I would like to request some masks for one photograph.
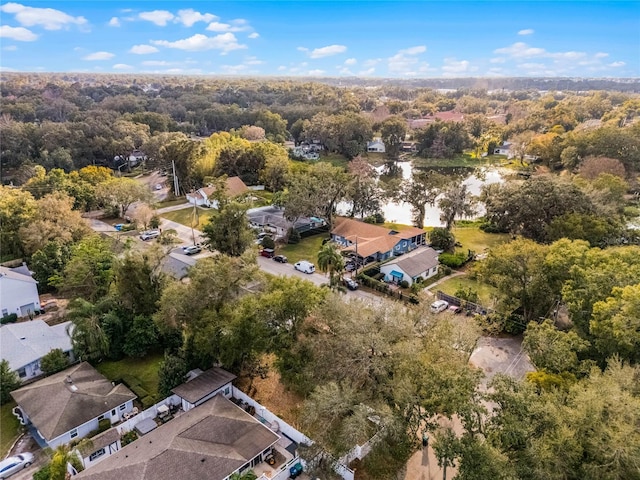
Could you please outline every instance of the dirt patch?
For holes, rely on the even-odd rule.
[[[44,321],[51,326],[64,322],[66,320],[67,308],[70,299],[55,296],[52,294],[44,294],[40,296],[40,303],[45,312],[46,313],[40,315],[38,318]]]
[[[304,400],[301,396],[287,389],[283,384],[279,374],[274,366],[275,355],[268,355],[261,360],[268,365],[268,372],[265,378],[258,377],[254,379],[250,394],[254,399],[295,428],[299,428],[299,420],[301,407]],[[249,392],[249,380],[246,378],[241,378],[238,383],[238,387],[245,392]]]

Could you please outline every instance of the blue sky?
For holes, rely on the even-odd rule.
[[[134,1],[130,2],[87,0],[83,2],[61,1],[0,2],[0,66],[4,71],[99,72],[237,75],[415,77],[512,76],[640,77],[640,2],[558,1],[553,2],[471,1],[430,2],[380,1]]]

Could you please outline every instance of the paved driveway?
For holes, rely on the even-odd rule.
[[[522,379],[526,373],[535,370],[522,348],[522,337],[481,337],[478,341],[476,348],[470,358],[470,363],[482,369],[486,374],[485,384],[489,382],[497,373],[503,373],[518,379]]]

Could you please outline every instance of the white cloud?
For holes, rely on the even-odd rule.
[[[195,11],[192,9],[185,9],[183,10],[179,10],[177,15],[174,21],[181,23],[187,27],[191,27],[198,22],[211,22],[217,19],[217,16],[209,13],[202,13]]]
[[[248,68],[246,65],[242,64],[239,65],[223,65],[222,64],[221,69],[224,73],[233,75],[235,74],[239,74],[245,72]]]
[[[11,2],[4,5],[0,6],[0,11],[15,15],[15,19],[23,26],[29,27],[38,25],[42,26],[47,30],[59,30],[74,24],[80,26],[86,25],[88,22],[83,16],[74,17],[56,9],[48,8],[39,8],[29,7],[16,3]]]
[[[417,55],[426,52],[427,49],[426,46],[416,46],[405,49],[399,50],[398,53],[400,55]]]
[[[522,35],[522,36],[534,34],[534,30],[532,29],[524,29],[519,31],[518,30],[518,35]]]
[[[287,67],[282,65],[278,67],[277,70],[280,71],[284,71],[288,68]]]
[[[499,63],[505,63],[506,61],[507,60],[503,57],[498,57],[494,58],[491,58],[489,61],[489,62],[494,64]]]
[[[313,76],[320,76],[324,74],[325,72],[324,70],[318,69],[313,69],[315,70],[310,70],[308,73],[308,75]]]
[[[206,30],[210,31],[219,32],[240,32],[250,30],[251,28],[246,20],[242,19],[236,19],[229,22],[231,23],[212,22],[207,26]]]
[[[363,66],[368,67],[374,67],[383,60],[379,58],[376,59],[370,59],[366,60],[363,62]]]
[[[131,65],[119,63],[112,66],[113,69],[122,70],[132,69],[133,68]]]
[[[345,67],[339,66],[338,67],[338,72],[343,75],[355,76],[353,75],[355,75],[352,71]]]
[[[170,62],[162,60],[150,60],[141,62],[142,66],[167,66],[171,64]]]
[[[249,33],[248,38],[253,39],[255,39],[259,37],[260,35],[256,32],[254,32],[250,34]]]
[[[346,60],[345,60],[344,64],[347,65],[355,65],[357,62],[358,61],[354,58],[350,58]]]
[[[246,57],[243,63],[246,65],[260,65],[266,63],[263,61],[256,58],[258,57],[252,56],[248,57]]]
[[[309,57],[314,59],[327,57],[346,52],[347,47],[343,45],[337,45],[333,44],[335,45],[331,45],[314,49],[309,53]]]
[[[371,75],[375,72],[375,68],[372,67],[372,68],[367,69],[359,72],[359,75],[363,76],[367,76]]]
[[[444,58],[444,64],[442,68],[443,75],[446,76],[464,75],[470,72],[478,70],[474,67],[470,67],[470,61],[464,60],[459,61],[454,58]]]
[[[18,50],[18,47],[14,45],[11,45],[3,47],[3,50],[8,51],[14,51]]]
[[[503,54],[508,55],[515,58],[525,58],[545,55],[546,53],[545,49],[539,48],[529,47],[526,43],[520,42],[516,42],[510,46],[501,48],[494,50],[494,53],[499,54]]]
[[[197,34],[185,39],[179,40],[172,42],[165,40],[157,40],[150,42],[155,45],[182,50],[191,51],[222,50],[223,55],[233,50],[248,48],[245,45],[239,44],[235,36],[231,33],[226,33],[211,37],[201,34]]]
[[[605,58],[609,56],[609,54],[604,52],[599,52],[594,55],[596,59],[597,58]]]
[[[309,49],[305,47],[297,47],[297,49],[298,51],[307,52],[309,51]]]
[[[108,60],[116,56],[112,53],[104,51],[98,51],[100,52],[95,52],[83,57],[83,60],[94,61],[104,60]]]
[[[38,35],[27,29],[23,27],[13,27],[6,25],[2,25],[0,28],[0,38],[9,38],[18,41],[34,41],[38,39]]]
[[[109,26],[114,27],[118,27],[121,25],[118,17],[112,17],[108,23]]]
[[[622,61],[615,61],[617,62],[613,62],[607,65],[609,67],[618,68],[616,67],[621,67],[626,65],[626,63]]]
[[[429,65],[418,58],[419,54],[426,52],[426,46],[415,46],[405,49],[400,49],[394,56],[387,58],[387,66],[390,73],[411,76],[415,76],[417,70],[425,72]]]
[[[170,12],[165,10],[153,10],[155,11],[142,12],[138,15],[140,19],[152,22],[156,25],[161,26],[166,26],[168,22],[174,19],[174,15]]]
[[[134,45],[129,51],[129,53],[136,54],[148,54],[155,53],[159,51],[159,49],[153,46],[149,45],[142,44],[140,45]]]

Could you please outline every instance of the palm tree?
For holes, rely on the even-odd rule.
[[[254,470],[249,470],[242,473],[237,472],[233,474],[229,477],[229,480],[255,480],[257,479],[257,475],[252,471]]]
[[[477,213],[476,205],[477,201],[476,197],[469,192],[466,184],[450,185],[445,191],[442,198],[439,200],[438,205],[441,210],[440,220],[445,223],[445,227],[449,232],[454,224],[457,217],[471,217]]]
[[[68,316],[72,321],[70,328],[70,334],[74,351],[78,357],[88,360],[98,360],[106,356],[109,350],[109,341],[107,336],[101,325],[101,312],[99,307],[83,299],[76,299],[70,305],[70,311]]]
[[[329,242],[323,245],[318,254],[318,266],[321,271],[329,274],[331,287],[335,284],[335,276],[340,274],[344,268],[344,260],[336,244]]]

